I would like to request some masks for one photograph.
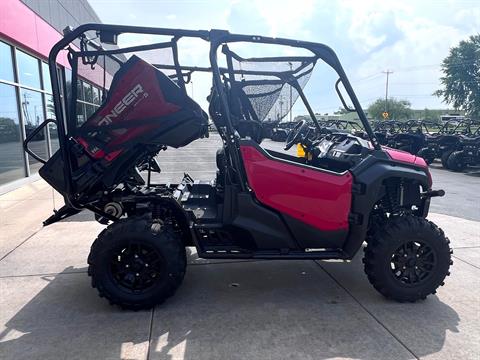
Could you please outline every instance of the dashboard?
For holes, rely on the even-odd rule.
[[[369,142],[363,139],[350,134],[338,133],[334,133],[326,136],[317,143],[311,160],[312,165],[324,167],[334,170],[343,171],[351,167],[356,164],[367,155],[370,149]]]

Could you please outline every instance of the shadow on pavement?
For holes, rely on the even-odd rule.
[[[155,311],[150,359],[282,359],[286,358],[311,359],[347,358],[364,359],[411,359],[412,355],[324,273],[318,266],[308,262],[275,262],[266,261],[246,264],[226,264],[211,266],[190,267],[185,283],[174,298]],[[414,354],[421,356],[437,353],[443,348],[447,331],[458,332],[459,315],[435,296],[421,304],[397,304],[376,295],[367,300],[393,314],[390,318],[396,324],[385,323],[401,339],[409,339],[405,332],[419,336],[423,346]],[[370,287],[362,273],[351,273],[351,281],[359,282],[361,286]]]
[[[97,292],[91,288],[86,269],[76,269],[69,267],[56,276],[51,276],[20,278],[10,278],[8,284],[2,283],[2,294],[14,298],[28,297],[33,291],[34,295],[4,324],[5,329],[0,332],[0,360],[12,359],[131,359],[144,358],[141,354],[146,355],[148,346],[151,311],[136,312],[127,312],[109,305],[107,301],[98,297]],[[2,309],[2,319],[10,309]],[[78,274],[72,274],[72,271],[85,271]],[[2,303],[10,304],[7,298]]]
[[[317,265],[311,261],[299,262],[264,261],[260,262],[190,266],[184,284],[175,296],[156,308],[153,320],[150,359],[257,359],[276,358],[326,359],[334,357],[363,359],[380,358],[408,359],[412,356],[395,340]],[[75,269],[68,267],[60,274],[50,277],[12,278],[7,292],[16,296],[30,296],[21,288],[32,287],[35,295],[5,323],[6,329],[0,332],[0,359],[42,359],[53,358],[84,359],[128,359],[145,358],[149,339],[151,311],[133,312],[123,311],[97,296],[86,273],[70,274]],[[447,330],[455,331],[460,318],[454,310],[434,297],[420,304],[400,304],[389,302],[378,296],[367,296],[366,309],[381,308],[386,314],[386,326],[409,346],[409,333],[419,337],[422,347],[414,354],[422,357],[442,350]],[[359,287],[369,287],[368,282],[355,270],[356,264],[341,264],[352,282],[357,282]]]
[[[63,220],[60,222],[82,222],[95,221],[95,219],[94,215],[91,211],[85,210],[84,210],[79,213]]]

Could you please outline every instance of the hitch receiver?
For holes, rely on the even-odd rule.
[[[421,193],[422,198],[442,197],[445,195],[445,191],[441,189],[439,190],[430,190]]]

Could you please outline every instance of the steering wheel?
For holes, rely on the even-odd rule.
[[[286,146],[285,144],[284,150],[289,150],[294,144],[298,143],[301,137],[304,130],[309,127],[309,124],[304,120],[300,120],[295,126],[289,133],[286,142]]]

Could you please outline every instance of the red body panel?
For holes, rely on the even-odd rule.
[[[423,167],[428,167],[428,166],[422,157],[418,157],[408,152],[403,151],[386,147],[382,147],[388,154],[393,160],[399,161],[416,165]]]
[[[262,203],[281,212],[321,230],[326,231],[345,229],[349,227],[348,220],[351,204],[352,175],[348,172],[342,175],[336,175],[326,172],[286,162],[280,159],[276,160],[269,158],[254,146],[242,145],[241,152],[249,184],[258,200]]]
[[[156,118],[174,113],[180,110],[179,106],[166,101],[164,95],[156,78],[158,70],[142,60],[138,60],[121,79],[120,83],[111,90],[109,99],[84,125],[101,129],[103,125],[116,124],[127,124],[132,127],[112,130],[108,131],[110,138],[105,148],[115,149],[126,142],[144,135],[165,125],[159,121],[152,124],[145,124],[135,125],[135,122],[147,119]],[[89,146],[89,141],[80,137],[76,140],[83,145],[93,158],[97,159],[104,158],[110,162],[124,151],[124,149],[105,151],[95,146]]]

